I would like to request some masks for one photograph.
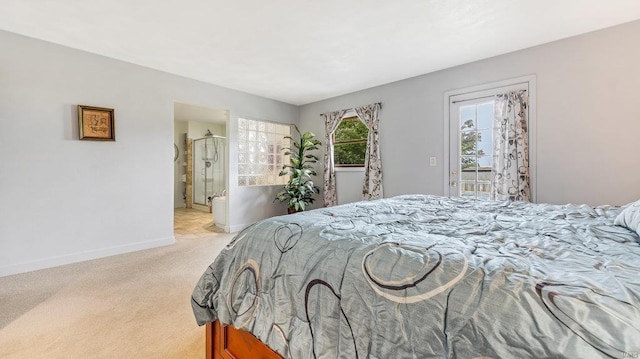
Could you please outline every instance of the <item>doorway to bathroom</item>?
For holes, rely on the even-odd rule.
[[[227,230],[227,203],[226,198],[228,182],[228,143],[226,137],[229,113],[226,109],[216,109],[190,104],[175,102],[174,107],[174,232],[177,238],[184,236],[191,238]]]

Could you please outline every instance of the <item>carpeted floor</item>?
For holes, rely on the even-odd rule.
[[[0,278],[0,358],[204,358],[204,328],[197,325],[191,311],[190,295],[199,277],[231,238],[232,234],[216,233],[203,233],[195,236],[177,235],[174,245]]]

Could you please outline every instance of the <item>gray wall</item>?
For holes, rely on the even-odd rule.
[[[299,124],[300,128],[324,136],[324,126],[319,113],[382,101],[380,132],[386,197],[406,193],[443,194],[443,95],[445,91],[531,74],[537,75],[537,201],[555,203],[622,204],[640,198],[640,168],[637,154],[640,114],[638,103],[640,21],[631,23],[307,105],[301,108],[5,32],[0,31],[0,208],[0,275],[8,274],[173,243],[173,101],[229,110],[229,222],[232,231],[265,217],[284,213],[284,205],[271,202],[279,187],[237,187],[237,117],[244,117]],[[115,108],[116,142],[78,141],[76,104]],[[354,191],[361,192],[361,186],[347,176],[362,176],[357,172],[342,172],[340,181],[354,188],[337,196],[352,200]],[[430,155],[439,158],[437,167],[427,166]]]
[[[0,172],[0,276],[14,273],[173,243],[174,170],[173,165],[174,101],[230,110],[230,152],[229,222],[232,230],[267,216],[285,213],[285,206],[272,202],[277,187],[238,188],[237,184],[237,117],[257,118],[295,124],[299,115],[297,107],[56,45],[0,31],[0,155],[3,163]],[[76,104],[115,108],[116,142],[78,141]]]
[[[623,204],[640,198],[640,161],[637,157],[640,129],[640,88],[640,68],[638,64],[640,57],[640,21],[631,23],[436,72],[303,106],[300,112],[300,128],[317,134],[323,138],[325,133],[321,113],[382,101],[380,131],[385,197],[408,193],[443,194],[444,133],[443,96],[446,91],[533,74],[537,77],[537,142],[535,146],[537,181],[537,201],[551,203]],[[429,168],[429,156],[437,156],[438,166]],[[338,188],[338,198],[346,191],[361,190],[352,188]],[[345,178],[350,173],[339,173],[345,183]]]

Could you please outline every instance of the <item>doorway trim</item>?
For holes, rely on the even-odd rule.
[[[190,121],[202,123],[220,124],[224,123],[225,128],[224,135],[216,135],[216,137],[226,137],[225,154],[225,164],[224,168],[225,172],[226,193],[227,199],[225,209],[226,222],[225,224],[224,231],[229,233],[230,226],[229,219],[231,191],[229,166],[230,168],[230,143],[229,139],[231,118],[231,110],[224,106],[209,104],[195,103],[187,101],[174,99],[172,103],[173,133],[175,139],[176,126],[175,128],[176,121]],[[208,110],[221,111],[224,113],[224,121],[222,122],[211,121],[208,119],[202,119],[197,113],[192,119],[176,119],[176,105],[179,105],[197,108]],[[193,158],[187,158],[187,164],[193,167]],[[189,142],[187,146],[192,149],[192,141],[189,141],[189,137],[187,133],[186,140]],[[175,171],[174,176],[173,190],[175,191]],[[191,191],[186,191],[192,195],[193,195],[193,188]],[[186,172],[188,174],[193,172],[192,169]],[[173,208],[172,212],[175,211],[175,202]],[[200,205],[196,204],[196,206],[201,207]]]
[[[536,110],[537,106],[536,97],[536,75],[532,74],[519,77],[462,88],[446,91],[443,98],[443,128],[444,132],[443,161],[443,195],[447,197],[449,192],[450,154],[450,104],[453,97],[464,100],[465,95],[471,96],[476,93],[526,83],[528,87],[529,99],[529,116],[528,120],[529,132],[529,156],[530,176],[531,202],[537,202],[537,131]]]

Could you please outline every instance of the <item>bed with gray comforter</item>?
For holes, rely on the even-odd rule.
[[[264,220],[239,233],[204,273],[193,292],[192,305],[198,324],[219,320],[251,333],[286,358],[637,358],[640,351],[640,247],[636,233],[612,223],[621,208],[480,201],[420,195],[411,195],[320,209]]]

